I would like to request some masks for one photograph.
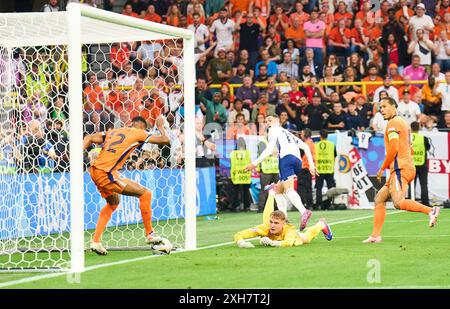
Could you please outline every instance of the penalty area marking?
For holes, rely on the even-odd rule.
[[[54,273],[34,276],[21,279],[4,282],[0,284],[0,288],[2,288],[20,284],[32,282],[41,280],[54,278],[72,274],[69,272],[64,272],[62,273]],[[124,260],[109,263],[101,264],[85,267],[84,273],[85,272],[107,267],[119,265],[146,260],[162,256],[164,255],[151,255],[142,257]],[[330,226],[361,220],[368,219],[373,217],[373,215],[366,216],[358,217],[355,218],[333,222],[329,223]],[[214,248],[219,247],[230,245],[235,243],[232,241],[197,248],[195,251]],[[386,214],[389,215],[401,213],[405,211],[393,211]],[[190,251],[179,250],[181,251],[176,251],[170,254],[175,254]]]

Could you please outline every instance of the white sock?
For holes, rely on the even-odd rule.
[[[275,195],[275,199],[277,206],[278,210],[282,211],[286,216],[287,218],[287,210],[288,202],[285,197],[284,194],[277,194]]]
[[[291,189],[285,193],[288,199],[299,211],[302,215],[306,210],[306,208],[304,206],[300,197],[296,191],[292,189]]]

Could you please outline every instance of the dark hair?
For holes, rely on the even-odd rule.
[[[200,17],[200,14],[196,12],[195,11],[192,15],[193,17],[197,16]]]
[[[389,101],[387,102],[391,105],[394,105],[397,109],[398,104],[397,106],[397,103],[394,98],[388,96],[388,97],[383,98],[382,100]]]
[[[420,126],[419,122],[415,121],[413,122],[412,122],[410,126],[411,126],[411,130],[414,132],[420,131],[419,130]]]
[[[147,124],[146,120],[142,117],[141,116],[137,116],[132,119],[132,123],[139,122],[143,123],[145,126],[145,128],[147,128]]]
[[[235,121],[236,121],[238,117],[243,117],[245,121],[245,115],[242,113],[237,113],[235,116]]]
[[[325,129],[321,129],[320,132],[320,137],[324,139],[327,139],[328,135],[328,131]]]
[[[304,137],[306,138],[310,138],[312,136],[312,132],[311,129],[307,128],[306,127],[303,131]]]

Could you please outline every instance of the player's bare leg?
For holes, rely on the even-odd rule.
[[[120,198],[118,194],[113,194],[105,198],[107,203],[100,212],[93,239],[90,246],[91,251],[96,253],[100,255],[107,255],[107,251],[101,243],[101,236],[105,229],[113,213],[117,208],[120,202]]]
[[[362,242],[365,243],[378,243],[382,241],[381,237],[381,233],[382,227],[384,223],[386,215],[386,207],[385,203],[386,203],[390,196],[389,189],[387,186],[383,186],[378,192],[375,198],[374,222],[373,230],[371,236]]]
[[[286,198],[284,194],[284,188],[280,181],[275,185],[276,194],[275,195],[275,199],[277,206],[278,210],[282,211],[285,215],[287,219],[287,213],[288,201]]]
[[[407,190],[404,191],[394,192],[391,193],[391,197],[395,208],[411,212],[420,212],[429,215],[429,227],[434,227],[437,222],[437,218],[440,213],[440,207],[435,207],[431,208],[415,201],[405,198]]]
[[[127,179],[127,183],[125,187],[122,192],[123,195],[139,197],[139,204],[144,226],[147,239],[147,243],[155,243],[159,242],[163,239],[156,235],[153,231],[151,218],[152,214],[151,202],[152,194],[149,190],[138,183]]]
[[[300,221],[300,230],[303,230],[306,226],[308,221],[312,215],[312,211],[306,209],[303,204],[301,199],[297,192],[294,188],[295,177],[291,176],[286,180],[282,182],[284,189],[285,194],[288,200],[298,209],[301,214]]]

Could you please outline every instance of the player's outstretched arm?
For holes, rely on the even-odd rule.
[[[104,141],[105,134],[102,132],[99,133],[91,134],[85,136],[83,140],[83,150],[85,150],[91,147],[92,144],[102,144]]]
[[[254,245],[246,240],[247,239],[259,236],[261,235],[258,232],[258,228],[253,228],[247,229],[239,232],[234,235],[234,240],[238,246],[238,247],[243,248],[252,248],[255,246]]]
[[[155,144],[162,145],[166,145],[170,144],[170,138],[169,138],[167,130],[169,130],[170,129],[166,119],[163,115],[159,115],[155,122],[156,127],[161,134],[162,135],[153,135],[149,138],[148,142]]]
[[[276,141],[274,140],[269,140],[269,141],[266,148],[265,149],[255,161],[254,161],[245,168],[245,170],[250,171],[252,170],[265,159],[271,155],[276,145]]]

